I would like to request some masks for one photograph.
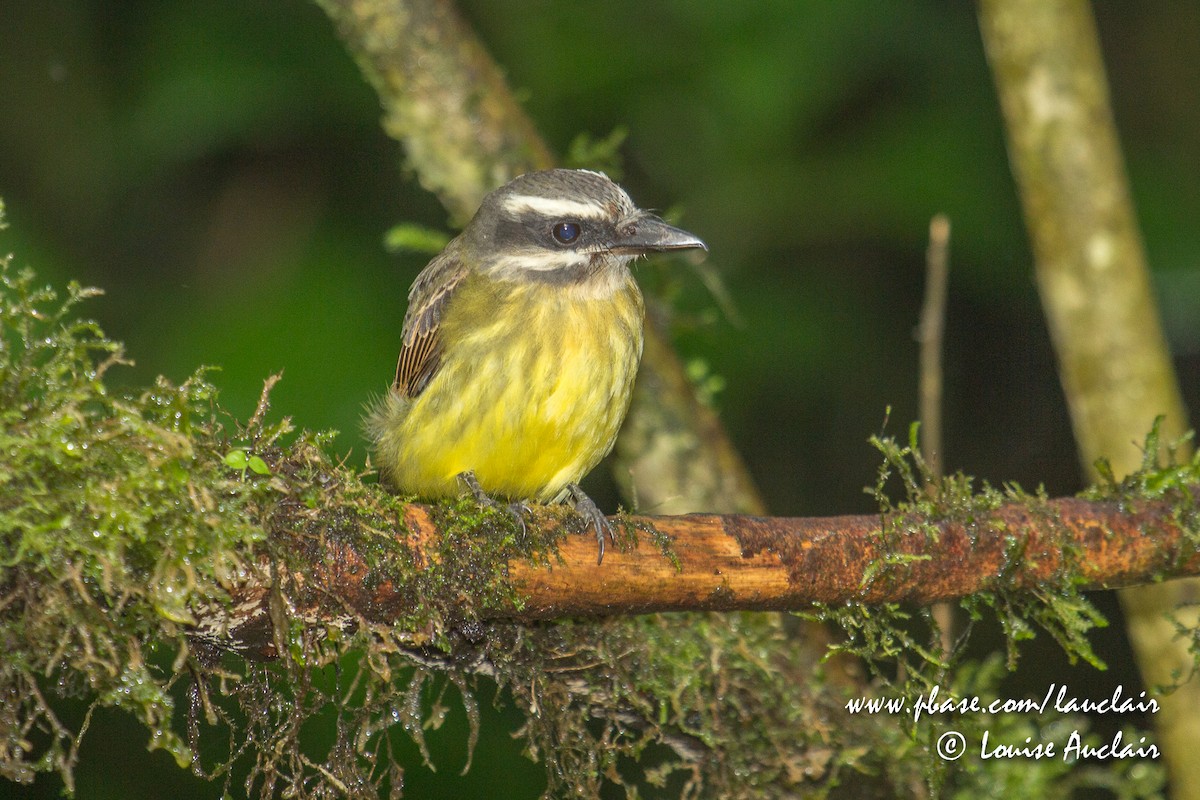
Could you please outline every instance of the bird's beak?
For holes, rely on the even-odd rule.
[[[624,220],[618,225],[616,234],[609,246],[609,251],[622,255],[640,255],[650,252],[657,252],[690,249],[696,248],[707,251],[705,243],[693,234],[668,224],[655,215],[645,212],[638,212]]]

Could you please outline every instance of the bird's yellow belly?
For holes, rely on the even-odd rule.
[[[554,500],[568,483],[577,482],[610,450],[627,409],[642,348],[642,303],[633,281],[621,291],[605,299],[563,297],[561,287],[525,286],[497,307],[494,296],[475,309],[458,307],[455,318],[443,320],[444,351],[438,372],[417,399],[400,401],[408,406],[379,444],[392,449],[385,461],[395,484],[403,491],[430,497],[453,495],[463,491],[455,476],[471,470],[487,493],[515,499]],[[491,311],[490,322],[476,316]]]

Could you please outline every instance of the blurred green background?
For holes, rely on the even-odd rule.
[[[580,132],[599,138],[626,127],[623,183],[639,205],[680,213],[681,224],[703,237],[744,322],[729,321],[685,262],[665,261],[639,266],[646,283],[669,291],[680,351],[725,383],[715,401],[775,514],[868,512],[877,456],[864,442],[893,408],[888,430],[902,436],[916,413],[916,325],[923,287],[924,251],[930,215],[945,211],[954,224],[947,344],[946,463],[997,483],[1012,480],[1059,495],[1080,489],[1080,471],[1032,276],[1031,259],[1006,155],[999,112],[971,4],[949,0],[728,3],[522,0],[500,4],[475,0],[461,5],[554,149],[563,154]],[[365,450],[357,425],[364,401],[385,389],[393,372],[407,288],[427,258],[383,252],[384,231],[401,220],[445,229],[447,215],[404,168],[402,151],[380,131],[378,103],[317,6],[303,0],[156,2],[0,0],[0,188],[11,227],[0,236],[0,248],[57,285],[73,278],[108,291],[86,308],[137,362],[108,376],[133,389],[163,374],[179,382],[202,364],[215,365],[224,407],[248,416],[266,376],[283,370],[274,405],[304,428],[342,430],[336,448],[360,464]],[[1135,201],[1187,400],[1200,399],[1200,3],[1099,3],[1096,10]],[[474,769],[464,780],[460,708],[435,742],[436,776],[411,759],[409,796],[537,795],[542,769],[520,758],[513,716],[488,716]],[[84,745],[79,797],[213,796],[217,789],[144,752],[146,735],[114,714],[102,714]],[[1098,599],[1115,624],[1094,639],[1109,672],[1067,667],[1052,645],[1032,643],[1013,685],[1064,682],[1138,690],[1115,602]],[[30,790],[0,784],[0,796],[50,797],[58,788],[47,779]],[[601,477],[592,483],[609,508],[617,501]],[[1102,730],[1149,719],[1097,719]]]

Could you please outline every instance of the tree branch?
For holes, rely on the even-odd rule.
[[[889,689],[910,698],[946,677],[947,655],[930,649],[930,631],[891,600],[921,601],[976,590],[974,609],[991,604],[1012,631],[1046,630],[1075,655],[1089,656],[1085,633],[1098,619],[1077,587],[1157,579],[1196,569],[1195,463],[1144,473],[1108,490],[1114,502],[1052,501],[987,490],[972,496],[967,478],[952,475],[933,501],[921,490],[921,457],[884,440],[881,480],[899,474],[914,507],[884,516],[783,520],[743,517],[616,518],[643,546],[594,563],[596,542],[579,517],[561,508],[537,508],[526,525],[466,499],[434,506],[410,505],[331,456],[324,437],[304,433],[285,446],[288,423],[268,421],[266,392],[246,425],[220,414],[214,388],[197,375],[178,388],[161,379],[137,397],[116,397],[96,376],[122,352],[91,323],[75,321],[72,306],[93,293],[73,285],[62,305],[27,272],[14,275],[0,258],[0,296],[9,315],[0,330],[0,435],[13,459],[0,500],[0,541],[10,558],[0,571],[0,693],[15,700],[0,720],[0,740],[24,743],[30,730],[50,740],[40,748],[0,748],[0,774],[24,781],[49,768],[71,781],[78,739],[28,687],[42,681],[132,712],[179,761],[209,775],[228,775],[244,757],[264,797],[282,785],[302,797],[327,796],[353,784],[356,798],[373,797],[378,782],[399,769],[387,738],[398,720],[423,749],[423,697],[431,679],[460,688],[469,720],[476,714],[469,678],[485,673],[524,712],[527,747],[547,758],[551,794],[596,795],[602,781],[625,783],[625,776],[597,771],[597,759],[621,759],[634,770],[647,745],[667,745],[670,764],[715,796],[759,796],[753,774],[790,795],[875,774],[899,786],[914,785],[927,768],[897,724],[847,712],[838,684],[846,674],[773,614],[634,614],[655,609],[794,608],[825,601],[821,616],[843,624],[835,649],[904,676]],[[308,720],[336,708],[339,742],[315,759],[299,741]],[[184,673],[193,678],[188,744],[176,732],[173,687]],[[264,668],[221,657],[207,643],[239,646],[258,656],[287,655]],[[516,621],[583,615],[631,615],[588,624],[511,624]],[[657,782],[661,748],[627,785]],[[214,765],[205,755],[213,734],[231,743]],[[991,682],[962,689],[975,694],[997,691]],[[315,676],[328,667],[343,677],[333,682]]]
[[[984,0],[980,4],[981,30],[1004,114],[1011,162],[1020,192],[1035,259],[1037,281],[1058,358],[1060,373],[1084,470],[1091,472],[1098,458],[1107,458],[1118,475],[1136,468],[1142,456],[1135,445],[1155,417],[1162,415],[1165,441],[1177,440],[1188,429],[1187,416],[1157,311],[1111,109],[1095,23],[1087,0]],[[1193,601],[1197,584],[1140,586],[1120,594],[1130,638],[1147,688],[1171,686],[1194,665],[1189,641],[1168,618]],[[1200,743],[1200,682],[1193,679],[1160,700],[1163,712],[1154,717],[1175,788],[1180,797],[1200,798],[1200,761],[1191,757]]]
[[[1068,577],[1082,589],[1101,589],[1200,572],[1200,554],[1176,517],[1177,503],[1165,500],[1149,501],[1130,511],[1118,503],[1065,499],[1009,503],[967,525],[956,521],[931,521],[916,514],[888,519],[875,515],[797,518],[704,515],[632,518],[630,524],[652,527],[669,538],[678,567],[643,541],[637,549],[615,553],[600,566],[595,565],[594,544],[585,536],[564,538],[557,551],[564,563],[545,566],[510,563],[510,574],[526,597],[521,619],[680,610],[802,610],[814,604],[903,602],[922,605],[995,589],[1032,589]],[[880,570],[881,560],[894,562]]]
[[[1186,524],[1197,487],[1186,487],[1156,499],[1095,500],[1016,497],[996,506],[985,500],[977,509],[940,519],[927,513],[796,518],[703,515],[613,518],[631,534],[597,566],[592,535],[564,535],[579,520],[556,509],[537,509],[527,536],[546,545],[534,558],[509,557],[505,573],[515,592],[509,600],[471,609],[472,599],[459,597],[463,617],[531,621],[578,616],[599,617],[670,611],[794,610],[849,602],[927,604],[983,592],[1020,591],[1053,592],[1057,585],[1090,591],[1200,573],[1197,529]],[[376,623],[392,624],[429,598],[412,596],[414,576],[391,572],[382,580],[377,543],[363,549],[352,536],[327,536],[318,541],[288,541],[299,522],[286,513],[271,515],[287,550],[301,554],[300,561],[281,564],[280,583],[300,589],[290,593],[294,614],[329,620],[331,607]],[[462,536],[441,507],[410,504],[402,510],[395,541],[404,570],[464,573],[463,565],[447,563],[446,536]],[[269,644],[265,585],[253,589],[261,602],[242,605],[252,613],[234,622],[244,646],[257,650]],[[448,549],[458,551],[475,536],[496,537],[486,523]]]

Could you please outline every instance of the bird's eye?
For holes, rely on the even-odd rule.
[[[578,238],[581,232],[581,227],[578,223],[572,222],[560,222],[555,224],[552,230],[553,237],[561,244],[570,244]]]

